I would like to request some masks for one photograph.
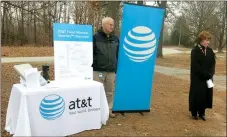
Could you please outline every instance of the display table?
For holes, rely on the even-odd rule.
[[[10,134],[14,134],[14,136],[65,136],[70,135],[81,132],[87,130],[100,129],[103,123],[105,125],[109,117],[109,110],[107,101],[103,85],[101,83],[94,81],[74,81],[71,85],[68,81],[64,83],[56,82],[52,82],[45,87],[41,87],[37,89],[29,89],[20,84],[14,84],[12,88],[11,95],[9,101],[6,119],[6,124],[5,128]]]

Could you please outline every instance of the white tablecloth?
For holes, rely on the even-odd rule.
[[[8,107],[6,119],[6,124],[5,128],[10,134],[14,134],[14,136],[65,136],[70,135],[81,132],[87,130],[100,129],[103,123],[105,125],[109,117],[109,110],[107,101],[103,86],[101,83],[94,81],[76,81],[72,84],[68,83],[58,83],[52,82],[46,86],[36,89],[28,89],[20,84],[15,84],[13,85],[9,102]]]

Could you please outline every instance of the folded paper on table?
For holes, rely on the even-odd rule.
[[[38,69],[36,68],[28,68],[24,70],[24,74],[25,80],[30,74],[38,72]]]
[[[27,81],[28,81],[28,83],[32,82],[30,81],[26,80],[31,78],[32,79],[38,80],[36,79],[38,78],[34,78],[39,76],[39,82],[35,81],[36,84],[35,85],[32,86],[38,87],[36,86],[40,87],[37,84],[41,85],[42,86],[46,85],[47,83],[47,82],[40,73],[42,72],[38,72],[38,69],[37,68],[33,68],[30,64],[22,64],[18,65],[14,65],[14,67],[15,71],[19,74],[20,78],[20,83],[25,86],[27,86]],[[29,78],[26,78],[28,77],[29,75]]]
[[[19,65],[14,65],[14,68],[17,73],[24,79],[25,79],[25,74],[24,76],[25,73],[23,72],[27,69],[34,68],[29,64],[21,64]]]
[[[207,84],[208,88],[210,88],[214,87],[214,85],[211,79],[209,79],[208,81],[207,79]]]
[[[36,88],[40,87],[40,74],[42,72],[37,70],[39,69],[35,68],[28,68],[30,69],[26,69],[24,72],[26,87],[29,88]]]

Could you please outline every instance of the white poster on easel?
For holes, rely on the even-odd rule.
[[[53,24],[54,46],[54,63],[55,79],[56,81],[63,80],[75,79],[92,80],[93,78],[93,69],[91,66],[93,62],[93,54],[92,33],[92,26],[90,25],[81,25],[71,24],[55,23]]]

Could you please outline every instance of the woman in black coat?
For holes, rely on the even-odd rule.
[[[199,34],[199,38],[198,39],[199,41],[197,45],[192,49],[191,54],[191,60],[190,81],[189,102],[189,111],[191,111],[192,117],[197,120],[199,114],[199,118],[203,119],[204,121],[206,120],[205,115],[205,109],[208,108],[212,108],[213,96],[213,88],[208,88],[206,81],[210,79],[213,81],[213,77],[215,73],[215,55],[213,51],[210,47],[208,47],[210,39],[211,39],[211,34],[208,32],[204,31]]]

